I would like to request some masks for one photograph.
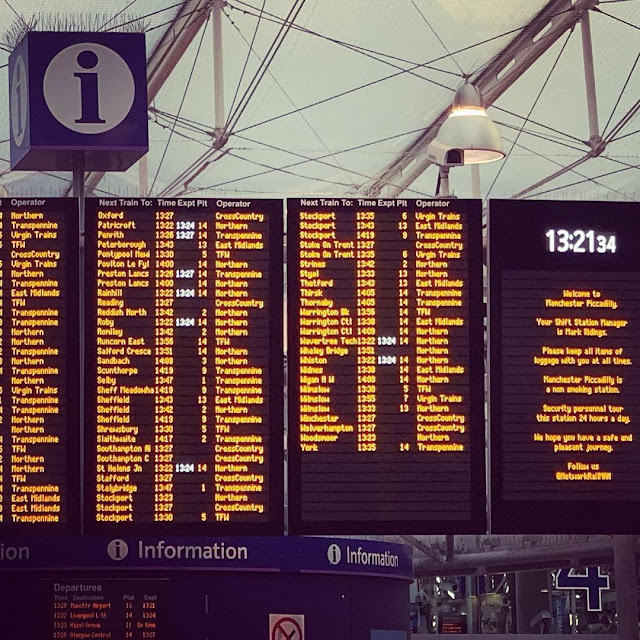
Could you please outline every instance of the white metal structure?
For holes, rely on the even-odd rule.
[[[502,135],[508,158],[473,174],[469,167],[452,172],[452,191],[463,198],[479,192],[484,197],[549,197],[637,199],[639,89],[640,3],[633,0],[482,0],[155,0],[87,0],[80,6],[73,0],[57,2],[54,14],[47,0],[0,0],[0,20],[12,33],[0,51],[0,67],[5,64],[17,32],[26,28],[51,29],[65,21],[78,28],[118,29],[123,24],[142,24],[147,34],[151,148],[147,160],[123,175],[91,175],[88,182],[97,194],[235,195],[280,196],[307,194],[433,195],[438,174],[426,158],[425,149],[448,110],[454,91],[468,78],[480,88]],[[0,138],[0,183],[12,193],[40,192],[60,195],[69,191],[70,175],[8,174],[8,135]],[[8,133],[7,76],[0,68],[0,124]]]

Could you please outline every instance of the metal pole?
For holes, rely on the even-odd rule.
[[[222,9],[224,0],[214,0],[212,7],[213,45],[214,85],[214,108],[215,126],[214,130],[219,140],[223,132],[225,123],[224,102],[223,50],[222,41]]]
[[[577,618],[576,595],[575,590],[572,589],[570,592],[570,614],[571,630],[571,634],[578,634],[577,625]]]
[[[441,166],[439,167],[440,177],[440,187],[436,195],[446,197],[450,197],[449,178],[449,167]]]
[[[146,197],[149,195],[148,178],[148,167],[147,156],[145,155],[140,158],[138,165],[139,173],[139,193],[140,197]]]
[[[446,545],[445,558],[447,562],[451,562],[453,558],[454,552],[454,534],[447,534],[445,539]]]
[[[513,199],[517,199],[529,193],[559,177],[569,172],[593,157],[591,151],[583,157],[576,160],[569,165],[560,169],[532,185],[524,189],[512,196]]]
[[[471,164],[472,186],[472,197],[475,199],[481,199],[481,191],[480,172],[480,168],[479,164]]]
[[[615,580],[618,640],[638,640],[638,615],[636,573],[636,561],[633,535],[613,535],[615,573]]]
[[[475,624],[476,626],[475,607],[475,603],[477,603],[477,597],[474,589],[475,581],[474,576],[465,576],[465,581],[467,624],[467,634],[472,634],[476,633]]]
[[[84,320],[85,296],[84,285],[85,241],[85,163],[84,152],[74,152],[73,157],[73,177],[72,181],[73,195],[78,199],[79,247],[78,281],[79,285],[78,301],[79,351],[79,425],[80,451],[84,451],[84,395],[83,391],[85,383],[84,375],[85,359],[85,331]],[[80,455],[80,462],[81,479],[80,486],[80,501],[82,512],[84,514],[84,456]],[[81,533],[84,533],[84,518],[81,518]]]
[[[584,67],[588,115],[589,122],[590,140],[593,148],[600,139],[600,135],[597,108],[596,88],[592,44],[591,35],[589,10],[585,10],[580,20],[581,28]]]

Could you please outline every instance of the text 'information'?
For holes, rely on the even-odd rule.
[[[479,201],[317,199],[288,200],[289,418],[290,450],[290,525],[294,533],[331,533],[484,532],[483,423],[482,393],[483,381],[481,210]]]
[[[92,494],[88,528],[122,528],[133,531],[186,530],[206,527],[207,531],[247,533],[276,533],[282,530],[283,420],[282,299],[282,202],[273,200],[94,200],[87,201],[87,409],[85,421],[90,445],[86,447],[89,490]]]

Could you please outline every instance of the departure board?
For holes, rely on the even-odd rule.
[[[485,531],[484,456],[481,202],[454,200],[388,200],[311,198],[288,201],[288,258],[289,485],[290,529],[296,533],[406,533],[481,532]]]
[[[41,631],[37,637],[43,640],[79,640],[95,638],[105,638],[127,640],[162,640],[170,637],[165,631],[164,617],[168,604],[163,597],[167,580],[135,579],[102,580],[73,578],[60,580],[50,579],[42,580],[41,588],[44,605],[40,610]]]
[[[276,534],[283,529],[283,266],[283,212],[281,200],[95,199],[87,201],[86,448],[88,530],[155,532],[200,530],[245,534]]]
[[[503,533],[635,533],[640,531],[640,253],[636,240],[640,235],[640,204],[596,202],[495,201],[490,203],[489,224],[490,248],[490,378],[492,470],[492,532]]]
[[[0,301],[1,308],[0,337],[2,346],[0,364],[0,531],[35,531],[60,532],[73,529],[78,523],[80,504],[78,497],[79,452],[78,373],[78,215],[76,200],[50,198],[32,199],[2,198],[0,202]]]

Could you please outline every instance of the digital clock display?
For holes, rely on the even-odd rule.
[[[571,252],[578,254],[582,253],[595,254],[617,253],[617,238],[615,233],[604,233],[596,231],[593,229],[578,229],[571,231],[564,229],[549,229],[545,234],[547,241],[547,250],[552,253],[556,252],[560,253]]]
[[[490,380],[492,533],[623,533],[637,529],[640,506],[640,309],[640,255],[628,239],[637,237],[640,230],[640,204],[595,202],[492,201],[489,210],[490,344]]]

